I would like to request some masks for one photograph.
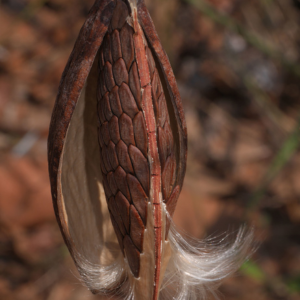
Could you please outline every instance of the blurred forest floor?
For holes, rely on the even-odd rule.
[[[240,225],[245,223],[255,226],[255,239],[260,245],[257,251],[235,276],[225,280],[220,289],[221,299],[236,300],[300,300],[300,155],[299,151],[300,127],[300,0],[293,0],[165,0],[148,0],[147,3],[163,45],[169,56],[177,78],[185,109],[189,138],[189,149],[187,173],[184,186],[175,215],[175,222],[191,235],[202,238],[228,231],[236,231]],[[0,5],[0,256],[0,300],[61,300],[100,299],[91,294],[79,283],[78,276],[55,221],[51,200],[46,157],[48,126],[61,75],[79,31],[92,4],[93,0],[1,0]]]

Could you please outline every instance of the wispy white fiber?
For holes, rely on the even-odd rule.
[[[168,238],[172,250],[172,254],[164,276],[159,297],[159,300],[205,300],[209,294],[213,295],[215,299],[219,299],[216,290],[219,286],[222,279],[230,275],[238,269],[251,253],[253,241],[253,230],[246,230],[244,226],[238,231],[234,242],[229,243],[229,237],[233,235],[226,235],[222,239],[212,238],[208,238],[200,241],[192,238],[181,235],[177,230],[170,216],[167,215],[171,224]],[[118,299],[127,300],[143,300],[135,298],[133,282],[128,275],[130,272],[127,261],[122,254],[110,265],[104,266],[97,264],[93,264],[77,252],[75,256],[77,265],[83,281],[92,292],[110,297],[113,296]]]
[[[218,299],[216,291],[222,279],[230,275],[238,269],[251,252],[253,237],[253,230],[246,230],[243,226],[238,232],[235,241],[230,245],[228,241],[228,235],[217,242],[216,239],[211,238],[200,241],[191,238],[183,237],[177,230],[169,215],[168,217],[171,223],[168,239],[169,239],[172,250],[172,254],[164,278],[159,299],[164,300],[205,300],[209,294],[213,295],[215,299]]]
[[[122,254],[111,264],[106,266],[98,264],[92,264],[89,260],[78,253],[76,253],[76,261],[83,283],[94,293],[102,295],[112,296],[112,295],[125,300],[134,300],[133,290],[133,286],[131,286],[127,276],[128,272],[128,265],[124,258]]]

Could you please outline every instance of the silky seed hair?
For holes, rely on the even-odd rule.
[[[251,255],[254,250],[253,245],[253,229],[249,229],[245,226],[242,226],[237,233],[234,242],[230,242],[233,234],[224,234],[224,238],[207,238],[200,241],[191,237],[184,233],[180,234],[170,216],[168,215],[169,220],[171,224],[168,238],[172,248],[172,256],[165,274],[161,289],[160,300],[172,299],[177,300],[205,300],[209,295],[213,295],[215,299],[219,299],[216,291],[220,284],[221,280],[237,271],[244,261]]]
[[[219,299],[217,289],[220,286],[221,280],[233,274],[252,253],[254,251],[253,244],[253,229],[248,229],[244,226],[240,228],[236,235],[235,241],[231,242],[233,234],[224,234],[222,238],[208,238],[201,240],[194,239],[185,233],[180,233],[169,214],[168,217],[170,224],[170,228],[168,238],[170,242],[172,250],[172,255],[165,273],[160,293],[159,300],[205,300],[210,296],[214,296],[215,299]],[[101,266],[97,264],[91,264],[88,259],[77,254],[83,283],[91,290],[103,295],[110,296],[115,296],[119,299],[130,300],[141,300],[135,298],[133,291],[134,287],[129,280],[127,275],[131,272],[121,254],[112,265],[105,266]],[[116,282],[121,283],[116,287]]]

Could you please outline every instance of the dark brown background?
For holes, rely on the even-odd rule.
[[[163,44],[171,60],[184,103],[189,135],[188,167],[185,183],[175,215],[176,223],[194,236],[202,238],[208,235],[217,235],[227,230],[234,231],[243,223],[254,224],[256,241],[261,243],[259,249],[234,277],[226,279],[220,290],[224,299],[241,300],[300,299],[300,156],[299,152],[300,80],[299,50],[300,42],[300,2],[296,0],[212,0],[208,2],[201,0],[148,0],[148,6]],[[93,0],[2,0],[0,6],[0,237],[0,299],[61,300],[98,299],[79,284],[78,275],[63,242],[54,218],[50,194],[46,158],[46,143],[51,112],[57,91],[59,80],[77,35],[92,4]]]

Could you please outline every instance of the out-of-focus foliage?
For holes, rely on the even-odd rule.
[[[243,223],[253,224],[258,246],[250,261],[246,262],[237,275],[225,281],[221,288],[225,300],[300,300],[300,158],[299,147],[300,87],[300,6],[298,0],[146,0],[147,4],[164,47],[172,63],[184,103],[189,135],[189,150],[187,175],[175,216],[176,223],[194,236],[201,237],[235,230]],[[0,299],[45,300],[97,299],[78,283],[77,276],[56,224],[51,202],[46,161],[46,142],[51,113],[61,75],[78,33],[92,4],[93,0],[1,0],[0,5],[0,240]]]

